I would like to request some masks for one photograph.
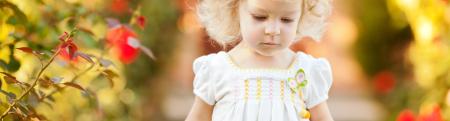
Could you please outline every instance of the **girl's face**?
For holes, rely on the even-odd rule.
[[[239,14],[240,26],[241,34],[243,39],[242,42],[255,51],[260,54],[266,56],[271,56],[275,54],[279,51],[287,48],[295,38],[297,32],[297,28],[301,14],[301,8],[302,0],[244,0],[240,3],[239,10]]]

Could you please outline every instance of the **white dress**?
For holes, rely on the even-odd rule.
[[[211,54],[197,58],[193,64],[193,69],[195,76],[193,84],[194,88],[193,90],[194,94],[210,105],[214,106],[212,117],[212,121],[308,121],[307,110],[328,99],[328,92],[332,84],[332,80],[331,67],[327,60],[321,58],[317,59],[309,55],[299,52],[296,54],[297,58],[288,69],[254,69],[240,68],[236,66],[227,53],[222,51],[216,54]]]

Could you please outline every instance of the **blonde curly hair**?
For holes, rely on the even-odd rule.
[[[239,5],[242,0],[199,0],[199,3],[197,7],[197,14],[200,21],[205,28],[211,38],[222,45],[224,45],[238,41],[239,41],[240,36],[239,15],[238,11]],[[322,36],[325,31],[326,22],[331,13],[331,0],[302,0],[302,12],[298,26],[296,40],[308,36],[317,41],[321,39]]]

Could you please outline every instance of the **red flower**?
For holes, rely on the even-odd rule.
[[[134,61],[139,53],[140,42],[137,38],[135,33],[130,29],[122,25],[118,25],[118,26],[112,28],[108,31],[106,39],[110,47],[112,47],[113,52],[115,53],[122,62],[128,64]]]
[[[72,38],[68,36],[67,32],[63,32],[65,33],[59,37],[59,39],[62,43],[58,48],[61,50],[59,54],[59,55],[62,59],[67,61],[70,62],[76,62],[77,60],[77,55],[75,53],[77,52],[78,48],[76,44],[74,43]],[[70,38],[67,38],[68,37]]]
[[[146,21],[146,18],[143,16],[141,15],[137,17],[137,25],[142,29],[144,29]]]
[[[401,112],[400,113],[397,118],[396,121],[415,121],[415,117],[413,112],[409,109],[405,109]]]
[[[377,92],[384,94],[391,92],[395,85],[395,80],[394,76],[391,72],[387,71],[382,71],[375,76],[375,80],[374,81],[375,85],[374,85]]]
[[[418,121],[443,121],[442,115],[441,114],[441,110],[439,106],[434,106],[431,111],[430,113],[429,111],[424,113],[424,114],[419,115],[418,119],[420,120]]]
[[[128,9],[128,0],[112,0],[111,7],[112,12],[116,13],[117,14],[121,14],[125,13]]]

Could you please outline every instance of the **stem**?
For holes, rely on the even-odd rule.
[[[93,68],[96,64],[95,62],[94,64],[93,64],[82,72],[76,75],[74,75],[76,76],[69,81],[69,82],[73,82],[78,78],[86,73]],[[64,90],[65,87],[60,88],[62,89],[56,89],[51,92],[40,99],[42,100],[49,97],[50,96],[56,93],[57,92]],[[101,51],[100,57],[97,59],[97,63],[101,63],[100,62],[103,58],[106,52],[109,51],[110,48],[106,48],[106,51],[105,49],[101,49],[104,51]]]
[[[36,78],[33,82],[31,86],[23,93],[20,96],[20,97],[14,100],[3,113],[0,118],[1,119],[3,119],[8,113],[12,108],[13,107],[17,104],[17,102],[24,98],[25,96],[26,95],[35,87],[40,77],[47,68],[53,61],[58,54],[59,56],[59,54],[61,50],[61,48],[58,48],[58,50],[56,52],[47,63],[39,72]]]
[[[68,82],[73,82],[81,76],[83,75],[93,68],[96,64],[92,64],[91,66],[86,69],[82,72],[74,76],[74,78],[73,78]],[[40,99],[42,100],[56,93],[56,92],[64,90],[65,87],[68,87],[66,86],[64,87],[63,87],[60,89],[56,89],[51,92]]]

